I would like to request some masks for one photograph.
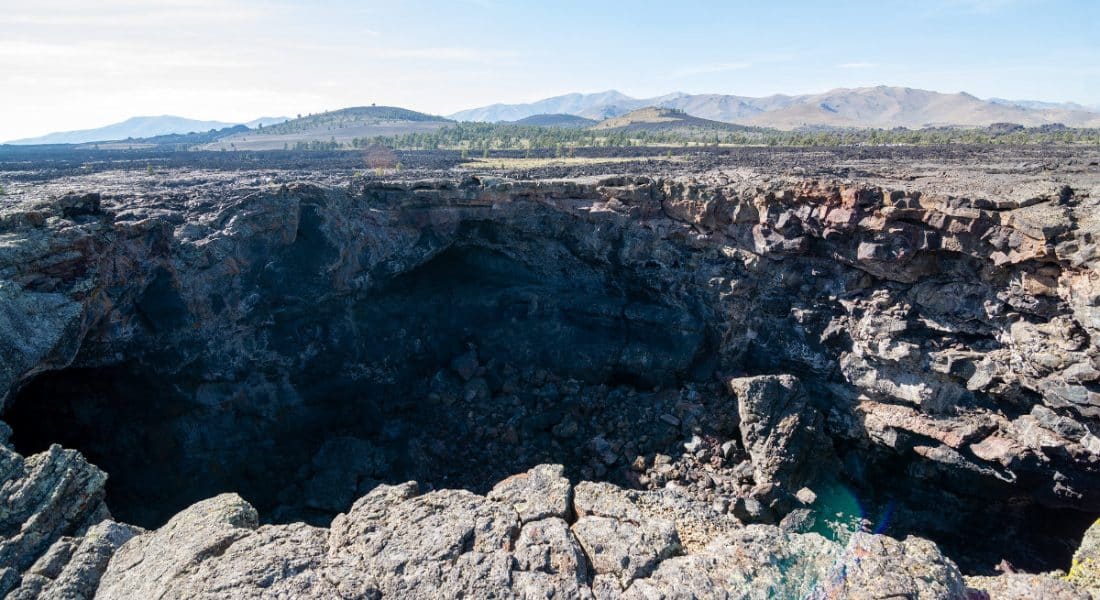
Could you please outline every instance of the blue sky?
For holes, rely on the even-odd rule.
[[[1100,2],[1093,0],[973,0],[785,2],[597,1],[416,0],[307,2],[243,0],[0,0],[0,140],[107,124],[136,115],[167,114],[230,121],[311,112],[376,102],[443,114],[494,102],[521,102],[569,92],[615,89],[634,96],[652,96],[674,91],[759,95],[821,92],[833,88],[886,84],[999,97],[1100,104]]]

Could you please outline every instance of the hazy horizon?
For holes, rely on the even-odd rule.
[[[263,116],[289,116],[375,103],[443,115],[488,104],[528,102],[568,93],[614,90],[642,99],[672,92],[753,95],[820,93],[838,87],[900,86],[1008,99],[1100,104],[1100,45],[1088,31],[1100,20],[1100,5],[1078,0],[938,0],[915,7],[905,3],[855,1],[832,7],[797,1],[781,7],[638,2],[589,6],[573,1],[550,6],[489,0],[367,3],[332,1],[305,8],[288,1],[228,0],[106,1],[92,5],[66,0],[12,3],[0,16],[0,85],[4,85],[0,141],[98,127],[136,116],[175,115],[193,119],[244,122]]]

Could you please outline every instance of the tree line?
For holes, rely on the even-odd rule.
[[[734,130],[695,128],[641,131],[581,129],[486,123],[457,123],[432,131],[397,135],[354,138],[350,142],[324,141],[298,142],[295,150],[316,150],[361,149],[377,144],[398,150],[462,150],[474,155],[491,150],[557,150],[584,147],[685,146],[815,146],[989,144],[1023,145],[1034,144],[1079,144],[1100,145],[1100,128],[1083,129],[1054,127],[1019,128],[1004,132],[994,128],[964,129],[947,128],[909,129],[837,129],[802,131],[783,131],[761,128],[741,128]]]
[[[564,147],[699,146],[713,145],[748,146],[942,145],[947,144],[1083,144],[1100,145],[1100,129],[1046,128],[1028,128],[1002,133],[990,128],[974,129],[935,128],[915,130],[903,129],[858,129],[803,131],[785,131],[757,128],[734,131],[695,129],[656,131],[597,131],[578,129],[481,123],[461,123],[434,131],[354,139],[350,145],[355,148],[378,144],[401,150],[428,150],[441,149],[477,151],[496,150],[552,149]]]

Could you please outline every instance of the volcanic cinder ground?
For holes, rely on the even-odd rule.
[[[0,417],[0,590],[17,598],[257,597],[810,598],[1087,598],[1097,591],[1100,532],[1100,438],[1100,151],[1086,147],[955,147],[943,148],[758,149],[638,150],[609,162],[609,150],[581,151],[580,160],[471,172],[455,152],[404,153],[401,172],[374,172],[353,153],[47,153],[0,156]]]

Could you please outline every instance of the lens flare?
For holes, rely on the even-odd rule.
[[[858,497],[848,486],[837,480],[832,480],[818,487],[816,500],[814,504],[816,519],[811,531],[819,534],[828,539],[846,545],[852,533],[862,530],[867,515]]]

